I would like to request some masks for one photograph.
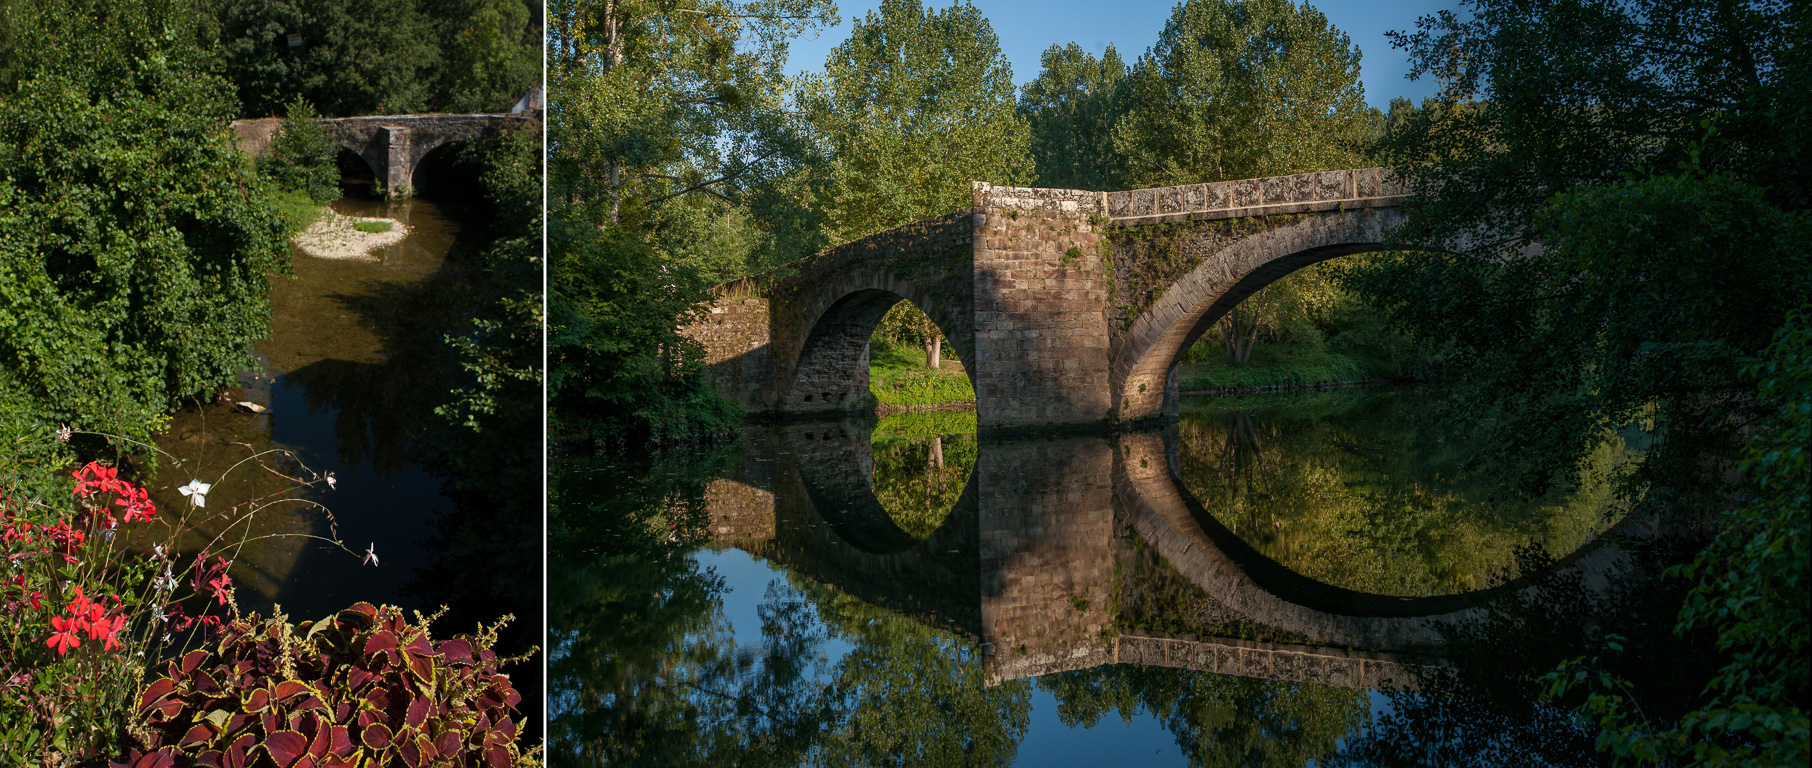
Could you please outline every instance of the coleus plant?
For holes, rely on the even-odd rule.
[[[242,618],[225,627],[215,650],[196,650],[170,662],[164,675],[154,680],[139,698],[135,736],[140,743],[114,768],[170,768],[190,765],[223,768],[276,765],[280,768],[364,768],[368,766],[463,766],[497,768],[534,763],[517,747],[519,694],[498,667],[512,659],[500,659],[491,649],[499,624],[475,635],[433,642],[428,630],[433,618],[417,615],[413,624],[396,607],[359,603],[324,620],[292,626],[280,615],[268,620]]]

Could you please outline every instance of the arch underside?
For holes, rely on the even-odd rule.
[[[1115,337],[1112,387],[1122,420],[1134,421],[1162,414],[1170,373],[1190,346],[1239,303],[1266,286],[1302,268],[1328,259],[1383,249],[1385,232],[1404,220],[1396,209],[1366,209],[1315,214],[1305,220],[1245,237],[1210,254],[1186,276],[1170,286],[1149,311],[1144,312],[1125,335]]]
[[[901,300],[911,301],[950,341],[971,383],[976,379],[972,339],[965,339],[958,321],[938,303],[932,302],[923,290],[906,281],[888,274],[873,277],[881,279],[855,279],[863,286],[844,292],[816,316],[802,345],[790,382],[782,396],[782,411],[792,413],[861,412],[873,409],[869,371],[869,340],[883,316]]]

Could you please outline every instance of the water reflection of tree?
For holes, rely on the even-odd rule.
[[[556,472],[550,513],[550,765],[932,765],[1007,765],[1029,725],[1029,686],[1021,683],[989,688],[982,684],[980,659],[970,644],[798,577],[771,584],[759,608],[763,633],[755,642],[730,635],[721,600],[725,584],[689,554],[705,540],[709,515],[701,503],[706,483],[725,470],[734,451],[719,449],[670,455],[638,467],[592,464]],[[831,640],[850,647],[834,663],[826,655]]]
[[[949,514],[968,482],[976,461],[977,445],[973,432],[967,434],[935,435],[927,437],[886,439],[872,443],[873,469],[873,488],[876,499],[900,528],[916,538],[924,538],[937,529]]]
[[[1385,594],[1426,595],[1479,589],[1514,565],[1514,549],[1533,540],[1559,552],[1574,550],[1607,524],[1601,513],[1611,499],[1612,473],[1622,459],[1621,444],[1607,441],[1582,473],[1583,486],[1535,504],[1497,504],[1487,479],[1469,477],[1464,471],[1466,460],[1480,448],[1446,434],[1424,391],[1410,392],[1333,393],[1216,403],[1186,413],[1180,426],[1183,482],[1210,513],[1263,554],[1307,576],[1352,589]]]
[[[1364,726],[1369,718],[1366,692],[1305,683],[1283,682],[1139,665],[1115,665],[1042,677],[1038,687],[1056,695],[1059,719],[1067,726],[1091,728],[1110,711],[1127,723],[1146,712],[1157,719],[1174,737],[1191,766],[1303,766],[1336,753],[1340,740]]]

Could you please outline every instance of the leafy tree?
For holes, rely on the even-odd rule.
[[[174,401],[234,383],[238,372],[250,366],[249,342],[264,335],[268,323],[267,274],[287,268],[283,224],[270,210],[265,186],[251,175],[226,126],[234,111],[229,84],[209,74],[190,3],[161,0],[5,5],[11,83],[0,95],[0,414],[12,434],[45,433],[60,423],[146,440]],[[12,459],[0,453],[0,466],[12,466]]]
[[[1018,108],[1029,124],[1030,148],[1040,187],[1097,190],[1119,189],[1121,159],[1114,147],[1114,128],[1123,111],[1121,87],[1128,71],[1112,44],[1108,46],[1099,60],[1075,43],[1062,47],[1053,45],[1041,54],[1041,73],[1022,88]]]
[[[1554,693],[1597,692],[1581,712],[1599,724],[1598,745],[1619,760],[1651,761],[1674,757],[1746,764],[1767,755],[1805,761],[1805,675],[1801,647],[1762,639],[1804,634],[1802,518],[1782,514],[1773,498],[1732,514],[1730,499],[1793,488],[1793,463],[1757,460],[1745,486],[1734,473],[1745,432],[1760,430],[1764,447],[1795,433],[1792,419],[1770,423],[1771,410],[1796,398],[1791,384],[1759,394],[1743,370],[1760,360],[1808,294],[1812,237],[1806,169],[1809,65],[1804,44],[1808,10],[1803,4],[1696,2],[1485,2],[1424,19],[1415,33],[1398,36],[1419,73],[1441,78],[1440,109],[1423,109],[1383,146],[1417,190],[1412,219],[1395,237],[1403,245],[1447,248],[1448,254],[1413,254],[1359,274],[1358,289],[1384,303],[1404,328],[1456,344],[1455,366],[1469,379],[1470,415],[1496,418],[1490,432],[1504,449],[1484,458],[1513,494],[1536,495],[1573,471],[1609,430],[1635,423],[1649,429],[1656,443],[1636,469],[1629,492],[1680,519],[1725,519],[1718,545],[1694,568],[1702,589],[1686,600],[1681,632],[1718,631],[1728,665],[1692,706],[1659,713],[1649,692],[1614,691],[1622,641],[1589,636],[1570,649],[1604,673],[1569,666]],[[1796,382],[1801,361],[1788,341],[1769,362],[1775,382]],[[1630,626],[1606,619],[1591,624],[1627,634]]]
[[[789,84],[782,71],[787,38],[829,18],[832,6],[822,0],[769,3],[688,2],[673,4],[607,1],[560,2],[550,7],[550,70],[553,76],[549,123],[550,275],[549,402],[560,416],[591,419],[616,438],[659,439],[719,431],[736,422],[737,413],[698,376],[699,350],[676,331],[702,302],[714,277],[753,270],[716,261],[704,246],[723,235],[727,206],[747,212],[736,230],[751,263],[779,263],[813,251],[822,243],[815,220],[799,216],[797,171],[812,158],[810,148],[782,107]]]
[[[851,38],[833,50],[822,76],[808,76],[799,95],[801,108],[835,159],[816,179],[814,194],[833,240],[845,241],[900,225],[965,209],[971,204],[972,180],[1005,185],[1027,184],[1032,178],[1027,123],[1015,110],[1011,68],[987,19],[972,5],[959,2],[943,10],[927,10],[916,0],[885,0],[879,8],[853,24]]]
[[[1482,2],[1465,23],[1449,13],[1424,20],[1421,32],[1400,37],[1420,72],[1443,77],[1442,109],[1422,109],[1385,146],[1418,191],[1411,221],[1392,236],[1404,248],[1424,248],[1356,274],[1355,289],[1426,340],[1455,340],[1454,367],[1469,384],[1469,411],[1495,417],[1499,450],[1491,457],[1515,492],[1539,495],[1589,454],[1607,429],[1651,419],[1660,444],[1647,457],[1641,477],[1677,491],[1697,481],[1716,482],[1737,446],[1733,425],[1756,417],[1739,369],[1757,356],[1808,288],[1806,186],[1795,159],[1804,140],[1804,72],[1783,59],[1797,19],[1776,6],[1730,6],[1713,3],[1582,3],[1560,0],[1535,4]]]
[[[531,0],[423,0],[423,14],[438,26],[440,58],[433,102],[439,112],[503,112],[540,80],[542,51],[542,3]]]
[[[436,29],[414,0],[222,0],[217,12],[220,55],[228,77],[236,83],[243,116],[274,115],[297,96],[306,99],[327,116],[398,114],[424,111],[430,100],[434,69],[441,61]],[[291,35],[297,35],[298,45],[290,46]]]
[[[1125,83],[1125,110],[1115,127],[1115,145],[1125,169],[1120,183],[1126,187],[1148,187],[1256,177],[1360,166],[1370,118],[1359,79],[1359,51],[1322,13],[1305,4],[1299,8],[1288,0],[1190,0],[1176,7],[1156,43],[1136,62]]]
[[[315,110],[305,100],[297,99],[286,107],[287,119],[272,140],[268,154],[258,159],[259,171],[272,179],[280,188],[305,192],[315,204],[325,204],[340,197],[338,169],[335,162],[340,147],[328,137],[324,128],[316,122]]]

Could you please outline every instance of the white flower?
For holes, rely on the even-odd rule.
[[[165,592],[173,591],[176,586],[171,565],[166,562],[166,568],[164,574],[154,579],[154,587],[160,591]]]
[[[324,478],[330,490],[334,490],[336,488],[337,480],[333,472],[330,471],[325,474]]]
[[[378,558],[374,553],[375,544],[374,542],[369,545],[361,564],[372,564],[374,567],[378,565]]]
[[[191,483],[178,489],[183,496],[189,497],[194,506],[205,507],[205,494],[209,492],[211,485],[197,480],[192,480]]]
[[[55,433],[59,442],[67,443],[72,434],[71,427],[64,425]]]

